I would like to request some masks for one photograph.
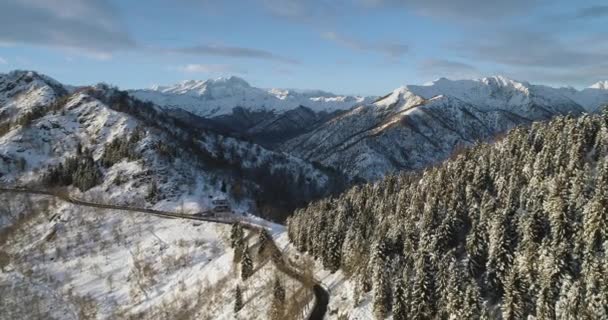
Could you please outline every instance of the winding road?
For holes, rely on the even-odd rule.
[[[40,190],[20,188],[10,188],[0,187],[0,193],[17,193],[42,195],[55,197],[61,200],[75,205],[82,206],[105,209],[145,213],[154,215],[165,218],[172,218],[193,220],[230,225],[236,223],[242,224],[243,228],[260,233],[265,227],[257,225],[243,219],[233,217],[233,218],[202,217],[185,214],[166,211],[144,208],[122,206],[107,204],[84,201],[73,198],[66,193],[47,190]],[[329,294],[317,279],[313,279],[314,284],[311,288],[315,297],[315,303],[308,317],[311,320],[322,320],[325,315],[329,301]],[[288,276],[296,280],[306,287],[308,282],[301,272],[288,265],[285,261],[283,254],[274,241],[273,237],[270,237],[271,244],[270,248],[282,258],[278,261],[274,261],[276,268]]]

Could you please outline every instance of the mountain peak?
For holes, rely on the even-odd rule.
[[[608,80],[603,80],[605,81],[600,81],[596,83],[589,87],[592,89],[608,90]]]

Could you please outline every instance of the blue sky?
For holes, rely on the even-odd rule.
[[[476,0],[149,0],[3,0],[0,4],[0,73],[16,69],[32,69],[49,75],[63,82],[73,84],[111,83],[124,88],[139,88],[157,84],[168,84],[187,79],[203,79],[231,75],[243,77],[255,86],[313,89],[323,89],[340,93],[381,95],[402,84],[423,83],[442,77],[457,79],[501,74],[512,78],[551,85],[583,87],[608,78],[608,8],[604,1],[524,0],[494,1]]]

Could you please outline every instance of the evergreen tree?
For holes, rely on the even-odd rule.
[[[358,186],[335,198],[320,200],[296,211],[288,221],[290,239],[299,250],[305,250],[333,271],[340,268],[356,282],[357,294],[373,290],[373,308],[378,317],[386,316],[392,310],[395,319],[408,318],[422,319],[435,318],[522,318],[533,316],[537,319],[571,318],[606,319],[608,295],[606,275],[608,240],[608,112],[602,115],[586,115],[580,118],[559,117],[547,123],[534,123],[528,128],[515,128],[505,138],[490,145],[479,144],[441,165],[418,172],[390,176],[378,182]],[[395,283],[394,297],[390,284]]]
[[[253,262],[250,256],[249,250],[246,246],[243,251],[243,255],[241,261],[241,276],[242,280],[247,280],[253,273]]]
[[[278,276],[276,274],[273,283],[273,291],[269,317],[272,320],[279,320],[284,319],[285,315],[285,303],[286,293],[284,288]]]
[[[235,291],[235,298],[234,309],[234,313],[238,313],[243,307],[243,299],[241,290],[239,285],[237,285]]]
[[[408,305],[406,289],[405,285],[402,279],[398,279],[395,290],[393,305],[392,313],[393,317],[393,320],[405,320],[409,319],[408,315],[409,311],[408,310]]]

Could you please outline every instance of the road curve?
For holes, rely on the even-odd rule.
[[[144,208],[122,206],[84,201],[70,197],[67,193],[56,192],[48,190],[42,190],[19,188],[10,188],[0,187],[0,193],[15,193],[45,195],[55,197],[63,201],[76,205],[96,208],[125,211],[145,213],[167,218],[174,218],[192,220],[223,224],[230,224],[239,223],[246,229],[257,232],[261,232],[265,228],[261,226],[253,224],[249,221],[237,218],[223,218],[199,217],[185,214],[166,211]],[[318,280],[314,280],[314,284],[312,290],[315,297],[315,302],[312,310],[308,318],[310,320],[322,320],[326,313],[329,300],[329,293],[323,287]],[[304,276],[299,271],[294,269],[287,264],[281,251],[270,236],[272,250],[280,254],[281,259],[274,262],[277,268],[288,276],[298,281],[305,287],[306,283]]]

